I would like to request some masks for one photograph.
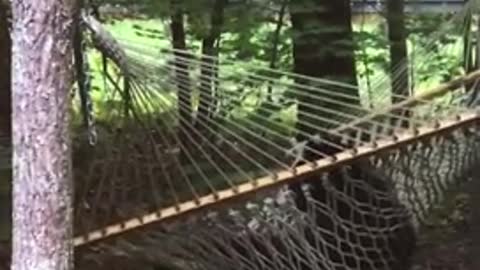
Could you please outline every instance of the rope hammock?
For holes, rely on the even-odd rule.
[[[142,44],[110,33],[93,17],[83,13],[83,19],[95,45],[116,67],[104,70],[106,96],[111,107],[100,115],[86,118],[90,147],[85,146],[84,137],[77,137],[74,155],[75,179],[75,244],[79,250],[79,265],[109,265],[111,257],[141,258],[155,263],[168,261],[177,268],[188,269],[407,269],[414,248],[416,229],[424,223],[432,208],[440,203],[449,191],[465,181],[480,162],[479,104],[471,101],[475,91],[468,88],[480,79],[480,70],[474,70],[431,88],[415,90],[413,96],[390,95],[391,80],[399,85],[408,65],[400,64],[392,76],[371,79],[369,86],[374,96],[367,103],[358,95],[359,87],[332,80],[315,78],[274,69],[264,68],[181,50]],[[457,13],[433,32],[423,50],[429,52],[416,65],[424,65],[437,53],[429,49],[442,36],[466,31],[465,16],[473,13],[474,3],[467,3],[463,11]],[[193,98],[214,91],[214,96],[200,101]],[[450,48],[449,54],[462,55],[462,49]],[[218,74],[201,72],[202,68],[218,70]],[[208,114],[200,113],[200,106],[207,108]]]

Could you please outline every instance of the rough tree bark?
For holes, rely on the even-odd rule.
[[[74,0],[12,0],[13,19],[12,52],[12,64],[13,154],[13,213],[12,270],[51,269],[65,270],[73,268],[72,222],[72,188],[70,142],[68,125],[69,119],[69,95],[72,84],[72,52]]]
[[[390,66],[392,95],[393,94],[405,96],[409,95],[410,89],[409,80],[408,55],[406,38],[407,38],[405,26],[404,0],[387,0],[387,14],[388,36],[390,44]],[[395,103],[401,101],[401,98],[393,96],[392,101]]]
[[[353,85],[357,85],[356,71],[351,20],[351,9],[349,0],[290,0],[290,12],[293,31],[293,47],[294,71],[299,74],[345,82]],[[309,134],[319,133],[314,127],[319,126],[328,127],[332,124],[313,118],[309,115],[320,116],[327,118],[336,118],[336,115],[316,108],[326,108],[339,111],[347,110],[347,108],[331,102],[322,101],[316,98],[326,97],[347,103],[358,103],[358,91],[353,89],[331,89],[332,95],[303,89],[299,89],[298,102],[298,127],[300,131]],[[340,91],[352,97],[339,98],[335,94]],[[298,79],[296,83],[306,83],[302,80]],[[304,125],[305,121],[313,125]],[[300,140],[305,138],[299,134]]]
[[[8,15],[9,8],[6,3],[0,1],[0,136],[10,136],[11,126],[11,43],[9,30]]]

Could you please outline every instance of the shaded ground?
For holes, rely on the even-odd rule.
[[[472,269],[480,269],[480,206],[480,173],[478,173],[474,180],[476,180],[473,186],[470,190],[471,194],[475,194],[477,196],[472,196],[471,205],[472,219],[469,234],[471,241],[469,248],[468,261]]]
[[[475,270],[480,269],[480,207],[480,172],[470,180],[470,181],[453,194],[441,208],[437,209],[435,214],[431,219],[428,226],[422,232],[419,241],[419,251],[417,254],[414,270]]]
[[[452,193],[443,205],[437,209],[424,230],[420,233],[419,242],[419,250],[416,256],[415,264],[412,270],[476,270],[480,268],[480,172],[466,184],[457,191]],[[0,270],[5,270],[9,269],[7,262],[10,256],[6,243],[0,239]],[[117,257],[114,265],[122,265],[121,269],[150,269],[147,265],[142,266],[140,262],[119,262]],[[5,220],[5,212],[0,218],[0,223]],[[133,267],[131,263],[135,264]]]

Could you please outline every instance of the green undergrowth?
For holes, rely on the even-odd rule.
[[[430,29],[416,28],[409,34],[408,45],[411,56],[409,61],[415,75],[411,77],[415,89],[425,90],[462,73],[461,64],[461,35],[447,35],[444,39],[436,41],[428,40]],[[357,20],[354,25],[355,37],[358,47],[356,56],[360,94],[365,105],[376,102],[383,106],[384,102],[374,101],[376,97],[389,97],[389,55],[384,22],[380,20],[376,20],[364,22]],[[253,71],[258,67],[269,67],[269,46],[267,36],[271,35],[275,25],[271,23],[257,26],[249,31],[249,38],[245,39],[241,32],[227,31],[222,36],[220,59],[235,61],[232,63],[223,63],[220,70]],[[114,36],[119,37],[124,41],[131,41],[133,45],[140,45],[153,48],[171,48],[168,24],[158,19],[124,19],[110,22],[107,26]],[[227,117],[244,122],[251,122],[265,97],[256,93],[266,90],[266,84],[246,84],[237,78],[220,81],[224,97],[243,96],[240,103],[225,99],[222,109]],[[96,117],[105,121],[116,119],[121,112],[121,96],[112,97],[111,92],[114,87],[111,83],[105,82],[100,54],[91,49],[89,57],[92,68],[95,108]],[[292,129],[295,122],[295,106],[278,103],[278,108],[271,113],[271,119],[280,119],[280,125],[274,124],[276,129],[280,129],[282,133],[287,133]],[[172,89],[160,89],[166,86],[151,85],[152,89],[159,92],[158,98],[162,100],[162,108],[155,109],[155,114],[164,114],[169,118],[175,111],[176,97],[170,93]],[[288,71],[292,69],[291,44],[288,31],[284,29],[280,46],[279,68]],[[187,44],[189,50],[199,54],[201,48],[201,41],[195,33],[195,27],[191,28],[187,25]],[[198,104],[198,88],[193,85],[193,105]],[[447,96],[438,100],[439,103],[448,103],[452,99]],[[119,72],[114,66],[109,70],[113,75]],[[288,94],[288,90],[278,92],[279,96]],[[429,51],[422,48],[426,44],[430,44]],[[105,84],[110,91],[105,91]],[[136,106],[147,106],[141,103]],[[160,56],[158,61],[163,61]]]

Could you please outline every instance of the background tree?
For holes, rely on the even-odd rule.
[[[480,23],[479,19],[474,20],[472,12],[468,12],[465,16],[464,24],[465,24],[463,36],[463,64],[465,72],[469,73],[480,67],[480,44],[478,32],[478,29],[476,33],[472,27],[476,20],[477,27],[475,28],[479,29]],[[479,84],[479,80],[465,86],[468,90],[473,91],[472,96],[470,99],[470,102],[475,102],[479,93],[480,89]],[[465,4],[469,1],[465,0]]]
[[[70,102],[69,95],[72,84],[72,51],[74,0],[13,0],[12,4],[13,22],[12,59],[13,63],[12,90],[13,126],[13,210],[12,270],[43,269],[58,269],[65,270],[73,268],[73,231],[71,163],[69,129],[69,110]]]
[[[181,127],[192,121],[191,120],[192,107],[190,75],[188,71],[188,63],[187,65],[188,54],[182,52],[187,48],[186,42],[184,6],[181,0],[171,0],[171,17],[170,28],[172,40],[172,44],[175,51],[175,73],[177,83],[179,116],[182,122],[179,123],[180,127],[180,135],[182,135]]]
[[[282,38],[282,34],[287,27],[286,22],[287,8],[289,4],[289,0],[273,1],[274,6],[278,6],[278,11],[274,13],[275,17],[271,21],[275,24],[264,42],[265,44],[264,49],[267,53],[265,54],[266,58],[265,61],[268,61],[268,68],[273,71],[277,69],[279,60],[282,56],[280,49],[285,41]],[[271,80],[269,81],[266,96],[259,105],[257,110],[252,114],[252,118],[259,123],[265,123],[264,119],[269,119],[271,115],[279,111],[285,107],[285,104],[281,104],[284,102],[275,102],[273,98],[274,84]],[[275,72],[271,72],[273,76],[279,76]],[[291,54],[291,50],[288,50],[287,54]],[[268,17],[266,20],[269,21]]]
[[[212,7],[210,25],[208,30],[202,41],[202,55],[204,56],[202,60],[199,105],[198,113],[201,118],[210,117],[210,111],[214,102],[213,98],[213,94],[215,83],[215,66],[216,64],[212,57],[218,57],[218,49],[215,48],[216,42],[219,42],[223,26],[224,16],[224,11],[227,1],[225,0],[214,0]]]
[[[405,27],[404,0],[387,0],[387,14],[388,36],[390,44],[390,66],[391,88],[393,94],[405,96],[409,95],[410,90],[409,77],[407,41],[406,42],[407,36]],[[397,97],[393,97],[393,102],[395,103],[401,100]]]
[[[279,50],[280,36],[282,29],[284,25],[284,18],[286,14],[286,9],[288,5],[288,0],[283,0],[280,5],[280,8],[278,12],[278,16],[274,32],[273,32],[271,48],[271,54],[269,64],[269,68],[273,70],[277,67],[277,60],[279,57]],[[267,100],[270,101],[272,100],[272,88],[271,83],[269,86]]]
[[[332,1],[328,0],[291,0],[290,11],[293,33],[293,42],[294,72],[305,75],[345,82],[357,86],[356,70],[351,20],[351,9],[349,0]],[[299,122],[309,122],[324,126],[329,123],[312,120],[310,115],[320,115],[331,118],[335,115],[311,108],[319,108],[342,109],[339,104],[325,103],[314,97],[328,96],[328,94],[303,90],[299,96],[298,115]],[[338,99],[346,103],[355,102],[359,95],[358,91],[352,90],[345,93],[353,97]],[[311,127],[300,124],[298,129],[312,135],[316,131]],[[297,83],[302,83],[300,79]]]
[[[470,12],[465,15],[465,23],[464,21],[465,26],[464,33],[463,32],[464,53],[463,57],[464,65],[466,72],[469,72],[473,70],[474,60],[473,62],[472,37],[471,33],[472,31],[471,27],[472,25],[472,15]],[[467,0],[463,1],[466,3],[469,1]]]

